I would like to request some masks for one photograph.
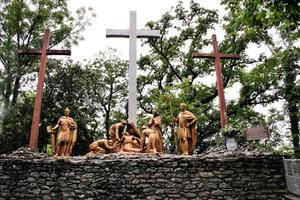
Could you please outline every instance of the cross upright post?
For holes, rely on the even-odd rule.
[[[34,108],[32,122],[30,140],[29,146],[31,150],[36,151],[37,151],[38,136],[39,130],[40,119],[42,100],[43,89],[45,76],[46,69],[47,55],[71,55],[71,50],[48,50],[50,37],[50,30],[46,28],[44,36],[43,45],[43,46],[41,50],[33,49],[20,49],[18,54],[22,56],[27,55],[41,55],[41,60],[39,68],[39,73],[38,82],[35,100],[34,104]]]
[[[219,52],[217,39],[215,34],[213,34],[212,37],[213,53],[192,53],[192,57],[195,58],[214,58],[215,70],[216,70],[217,86],[218,95],[219,103],[219,108],[221,124],[221,128],[225,128],[228,119],[227,118],[226,104],[225,100],[224,91],[223,81],[221,65],[221,59],[240,59],[240,55],[234,54],[224,54]]]
[[[136,23],[136,11],[130,11],[130,26],[129,30],[127,29],[123,30],[117,29],[107,29],[106,32],[106,37],[112,37],[129,38],[129,79],[128,83],[129,87],[129,94],[128,92],[129,99],[128,110],[129,120],[135,123],[136,125],[137,117],[137,65],[136,67],[137,58],[136,53],[137,55],[137,38],[159,38],[160,34],[159,30],[137,30]]]

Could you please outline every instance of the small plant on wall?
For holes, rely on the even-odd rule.
[[[221,134],[225,141],[226,146],[228,150],[234,150],[238,148],[238,142],[241,142],[243,136],[242,135],[243,128],[231,123],[228,123],[225,128],[221,129]]]
[[[225,137],[233,138],[237,138],[240,135],[241,131],[239,128],[232,126],[234,125],[228,124],[227,123],[226,127],[221,130],[222,135]]]

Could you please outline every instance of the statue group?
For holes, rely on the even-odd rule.
[[[152,116],[147,124],[138,129],[133,122],[123,120],[120,122],[112,125],[109,130],[109,139],[100,139],[94,142],[89,145],[89,152],[85,155],[92,156],[108,153],[163,153],[164,151],[162,127],[162,119],[160,115],[157,111],[153,111]],[[75,121],[70,116],[70,110],[66,107],[64,116],[60,117],[57,123],[54,127],[48,126],[47,130],[51,135],[51,143],[53,155],[60,156],[70,156],[72,152],[72,149],[77,139],[77,126]],[[180,104],[180,112],[177,117],[172,120],[179,125],[176,132],[177,141],[177,154],[191,155],[196,146],[197,136],[196,129],[197,119],[194,114],[186,110],[186,105],[183,103]],[[58,128],[57,138],[55,142],[54,130]]]

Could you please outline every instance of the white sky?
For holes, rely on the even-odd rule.
[[[129,29],[129,11],[133,10],[137,11],[137,28],[142,29],[148,21],[157,20],[166,12],[171,9],[172,6],[176,6],[178,2],[177,0],[83,0],[85,1],[77,0],[69,0],[69,6],[72,12],[75,12],[78,7],[92,7],[97,16],[92,22],[92,26],[87,27],[86,31],[82,33],[85,38],[86,39],[77,46],[72,47],[72,54],[71,58],[76,61],[80,61],[92,59],[97,52],[105,50],[108,47],[112,47],[116,49],[121,53],[120,57],[123,59],[128,59],[129,41],[127,38],[106,38],[105,33],[107,28],[118,29]],[[221,8],[220,4],[221,0],[195,0],[203,7],[211,9],[217,9],[224,13],[224,9]],[[140,40],[138,40],[138,59],[140,54],[146,54],[147,52],[145,48],[140,46]],[[183,0],[184,5],[188,6],[190,1],[191,0]]]

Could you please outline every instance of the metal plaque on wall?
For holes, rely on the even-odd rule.
[[[254,140],[267,139],[271,136],[270,135],[268,128],[264,127],[253,127],[251,128],[247,128],[245,131],[245,133],[247,140]]]
[[[233,151],[237,149],[238,147],[237,142],[234,138],[230,138],[226,137],[226,147],[228,151]]]

